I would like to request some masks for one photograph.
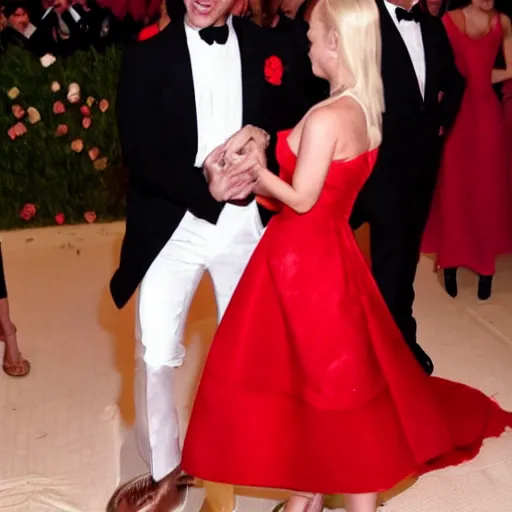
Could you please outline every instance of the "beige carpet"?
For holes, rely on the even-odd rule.
[[[22,351],[33,362],[33,373],[26,379],[16,381],[0,374],[0,510],[10,512],[101,511],[118,481],[144,470],[133,443],[130,426],[133,421],[132,386],[133,365],[132,350],[133,304],[120,313],[113,307],[108,294],[107,283],[116,262],[123,226],[116,224],[45,229],[2,234],[3,248],[14,317],[19,329]],[[432,261],[426,258],[421,261],[418,278],[416,311],[419,320],[420,340],[437,363],[437,373],[478,387],[512,410],[512,258],[499,261],[493,298],[486,304],[476,300],[476,277],[463,272],[460,279],[460,297],[454,301],[446,296],[432,270]],[[498,440],[489,441],[479,457],[470,464],[438,472],[423,478],[410,489],[387,502],[387,512],[508,512],[512,511],[512,435],[508,434]],[[192,308],[188,329],[189,351],[186,365],[181,370],[181,403],[184,423],[213,329],[215,312],[209,282],[204,280]],[[245,491],[239,501],[239,512],[269,511],[275,502],[256,497],[257,493]],[[200,509],[203,490],[193,490],[187,509],[194,512]]]

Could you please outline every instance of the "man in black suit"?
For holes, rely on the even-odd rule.
[[[117,116],[124,160],[130,176],[125,237],[123,242],[120,265],[111,282],[111,292],[117,307],[122,308],[138,288],[137,319],[136,431],[140,453],[151,468],[151,474],[134,480],[118,489],[110,501],[109,510],[138,510],[138,505],[152,500],[164,510],[172,510],[185,506],[179,467],[181,456],[179,445],[178,422],[173,393],[175,370],[184,361],[183,331],[190,303],[202,275],[207,269],[212,277],[220,319],[259,239],[267,213],[260,211],[255,200],[244,206],[218,202],[211,196],[203,172],[204,162],[209,153],[246,124],[256,125],[270,133],[269,165],[275,167],[273,151],[277,131],[294,125],[316,100],[309,86],[310,78],[301,81],[307,59],[306,45],[293,46],[295,33],[302,31],[304,41],[307,26],[300,19],[273,30],[260,28],[249,21],[228,16],[233,0],[185,0],[186,17],[173,14],[171,23],[155,37],[127,48],[123,60],[118,93]],[[227,187],[245,184],[251,176],[227,178]]]
[[[4,12],[7,22],[7,26],[0,33],[0,45],[5,49],[12,44],[21,46],[40,57],[46,53],[53,51],[53,41],[40,29],[33,23],[29,3],[25,0],[11,0],[5,3]]]
[[[413,314],[414,289],[413,285],[420,254],[421,239],[427,220],[436,183],[444,134],[448,133],[457,115],[464,89],[464,81],[456,69],[452,49],[441,21],[421,11],[418,6],[412,7],[413,0],[376,0],[380,11],[382,39],[382,72],[385,96],[385,112],[383,120],[383,139],[377,162],[372,174],[357,199],[351,222],[355,229],[365,222],[370,224],[372,271],[382,294],[397,324],[418,361],[429,375],[433,372],[433,363],[416,341],[416,324]]]

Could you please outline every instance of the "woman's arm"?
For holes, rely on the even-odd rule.
[[[507,80],[512,79],[512,26],[510,18],[502,13],[501,17],[501,21],[503,28],[504,35],[503,42],[503,51],[506,65],[506,69],[494,69],[492,72],[492,83],[494,84],[502,82]]]
[[[267,169],[260,169],[259,179],[256,191],[259,194],[273,197],[299,213],[306,213],[312,208],[319,198],[322,189],[330,166],[332,162],[338,138],[343,138],[343,133],[340,133],[340,123],[335,114],[328,109],[320,108],[310,113],[305,122],[301,138],[296,168],[294,173],[292,185],[286,183]]]

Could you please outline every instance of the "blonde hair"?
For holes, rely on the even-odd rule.
[[[344,64],[352,75],[354,82],[350,92],[356,96],[366,109],[368,132],[371,149],[379,146],[382,139],[382,115],[384,111],[384,91],[381,74],[381,36],[379,11],[375,0],[322,0],[327,27],[333,29],[338,33],[340,52]]]

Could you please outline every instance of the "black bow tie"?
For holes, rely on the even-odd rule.
[[[414,10],[409,11],[405,9],[398,7],[397,7],[395,11],[398,22],[401,22],[402,20],[409,21],[420,22],[418,13]]]
[[[200,36],[208,45],[212,45],[215,42],[220,45],[224,45],[227,41],[229,33],[229,29],[227,25],[217,27],[211,26],[203,29],[198,32]]]

